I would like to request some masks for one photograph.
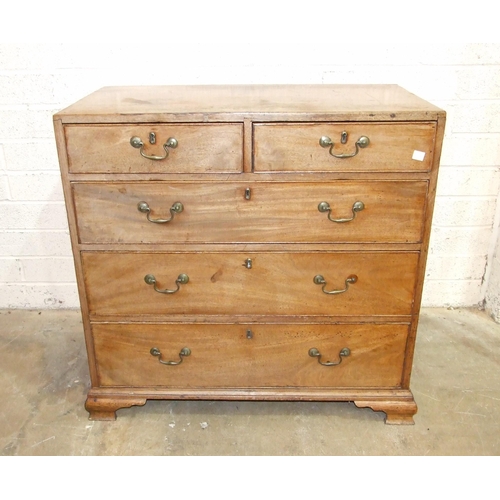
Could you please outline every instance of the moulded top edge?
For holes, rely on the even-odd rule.
[[[444,114],[443,110],[396,85],[217,85],[183,86],[167,86],[105,87],[80,100],[57,113],[55,117],[65,122],[98,122],[141,121],[152,118],[159,120],[186,121],[186,116],[194,115],[207,121],[224,120],[258,119],[264,121],[291,118],[297,121],[339,119],[362,120],[392,120],[435,119]]]
[[[137,123],[242,123],[248,120],[255,123],[288,122],[411,122],[415,121],[428,122],[436,121],[446,116],[445,111],[407,111],[394,113],[371,111],[352,113],[331,112],[327,113],[213,113],[178,113],[174,114],[164,113],[131,114],[127,115],[101,114],[90,115],[86,114],[64,114],[58,113],[54,115],[54,120],[59,120],[65,124],[114,124]]]

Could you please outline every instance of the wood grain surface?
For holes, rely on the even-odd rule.
[[[436,123],[428,123],[335,123],[283,124],[254,124],[254,171],[259,172],[296,171],[312,172],[333,170],[350,172],[365,171],[427,171],[431,169]],[[356,156],[348,158],[335,158],[330,153],[330,148],[321,147],[319,141],[322,136],[328,136],[334,143],[333,154],[353,154],[356,150],[355,144],[362,135],[368,137],[370,141],[367,147],[359,149]],[[349,134],[346,144],[341,144],[341,135],[344,130]],[[422,161],[413,158],[415,150],[424,155]]]
[[[237,243],[348,243],[414,243],[420,241],[423,228],[423,208],[427,190],[427,182],[358,182],[339,181],[328,183],[236,183],[226,182],[184,183],[166,182],[144,183],[73,183],[74,202],[78,216],[78,230],[81,243]],[[137,204],[146,201],[151,209],[151,219],[170,217],[170,209],[175,202],[182,202],[185,209],[166,224],[157,224],[148,221],[145,214],[138,211]],[[352,207],[356,201],[363,201],[365,208],[350,222],[338,223],[328,220],[328,214],[319,212],[318,203],[327,201],[332,209],[331,219],[353,217]],[[250,188],[250,200],[245,199],[245,190]]]
[[[254,121],[340,120],[367,121],[435,120],[444,113],[441,109],[396,85],[363,85],[297,85],[284,84],[280,85],[245,85],[135,86],[104,87],[57,113],[55,117],[65,123],[136,123],[146,121],[173,121],[177,122],[242,120],[250,118]]]
[[[83,252],[82,257],[90,315],[197,314],[340,315],[406,315],[411,313],[418,258],[418,253],[254,253],[250,252],[228,253],[127,253]],[[189,281],[175,294],[156,293],[152,285],[145,284],[144,277],[148,274],[154,275],[159,289],[176,289],[175,281],[182,272],[189,276]],[[316,275],[323,275],[327,283],[325,290],[345,289],[345,279],[354,274],[359,280],[350,286],[346,292],[338,295],[327,295],[313,280]],[[252,259],[252,269],[247,269],[244,263],[247,258]]]
[[[69,162],[69,171],[73,173],[142,173],[160,172],[167,173],[230,173],[241,172],[243,168],[243,124],[140,124],[128,125],[65,126],[65,132]],[[168,156],[162,160],[153,160],[142,157],[139,150],[130,145],[131,137],[139,137],[144,144],[144,154],[162,157],[166,155],[163,145],[171,136],[179,142],[175,149],[168,148]],[[154,145],[149,143],[149,132],[155,132],[157,139]]]
[[[246,387],[398,387],[400,384],[408,326],[404,325],[248,325],[124,325],[92,325],[100,382],[102,386],[162,386],[191,388]],[[323,362],[339,360],[339,351],[347,346],[352,352],[337,366],[321,366],[316,358],[309,356],[309,349],[316,348],[321,352]],[[156,346],[161,352],[163,361],[179,361],[179,351],[186,346],[192,351],[179,365],[163,365],[149,351]],[[247,330],[252,331],[252,339],[247,338]]]

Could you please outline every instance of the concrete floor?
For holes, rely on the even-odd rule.
[[[414,426],[384,426],[384,414],[355,407],[353,403],[148,401],[145,406],[119,410],[116,422],[90,422],[84,406],[89,380],[79,311],[42,311],[0,310],[0,455],[40,456],[109,455],[198,455],[202,456],[265,455],[341,456],[346,455],[481,455],[500,456],[500,327],[482,312],[474,310],[423,309],[421,318],[411,387],[419,407]]]

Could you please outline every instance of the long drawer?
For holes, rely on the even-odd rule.
[[[243,127],[241,123],[232,124],[134,124],[112,125],[69,125],[65,127],[65,133],[68,156],[69,171],[73,173],[234,173],[242,172],[243,152]]]
[[[254,171],[259,172],[292,171],[316,172],[323,171],[343,171],[350,172],[373,171],[430,171],[434,147],[435,123],[329,123],[289,124],[254,124]]]
[[[72,187],[77,216],[80,243],[146,243],[169,242],[198,243],[233,242],[302,242],[307,243],[330,242],[353,242],[404,243],[421,241],[424,220],[423,213],[427,191],[427,181],[338,181],[330,183],[257,183],[169,183],[165,182],[145,183],[73,183]],[[174,208],[179,203],[183,206],[180,211]],[[169,222],[151,222],[148,218],[152,220]]]
[[[138,387],[157,386],[190,388],[273,387],[400,387],[408,329],[408,325],[401,324],[387,325],[273,325],[261,324],[255,325],[94,324],[92,328],[100,386],[129,386]],[[341,360],[339,365],[325,366],[319,363],[337,363]],[[171,362],[179,364],[162,364]]]
[[[223,253],[150,253],[82,252],[83,273],[91,315],[197,314],[232,315],[250,314],[261,315],[411,315],[418,260],[418,252],[358,252],[348,253],[277,253]]]

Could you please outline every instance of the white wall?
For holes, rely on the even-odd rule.
[[[496,322],[500,323],[500,234],[497,240],[493,257],[490,267],[490,271],[487,277],[486,286],[485,306],[486,310]]]
[[[77,307],[78,301],[51,119],[54,112],[105,85],[255,83],[395,83],[445,109],[448,115],[423,301],[424,306],[483,306],[490,277],[496,275],[490,269],[498,236],[500,177],[500,44],[393,44],[352,45],[329,47],[296,46],[180,45],[176,46],[112,45],[17,44],[0,46],[0,307]]]

